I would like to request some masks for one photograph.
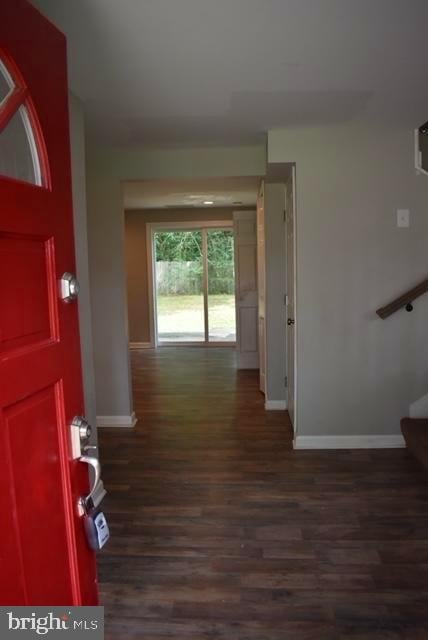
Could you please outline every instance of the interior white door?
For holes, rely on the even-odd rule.
[[[259,379],[260,389],[264,394],[266,391],[266,343],[265,320],[265,292],[266,286],[265,279],[265,223],[264,200],[264,184],[262,183],[257,201],[257,265],[258,307],[258,333],[259,355]]]
[[[287,258],[287,406],[292,424],[294,425],[295,421],[295,318],[295,243],[294,239],[295,235],[294,225],[295,221],[294,210],[294,195],[293,191],[294,177],[286,181],[285,193],[286,228]]]
[[[235,269],[237,332],[237,367],[243,369],[259,369],[258,339],[258,304],[257,281],[257,237],[256,228],[257,220],[255,211],[238,211],[233,214],[234,224],[235,254]]]

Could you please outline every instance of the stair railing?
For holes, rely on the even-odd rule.
[[[385,319],[404,307],[410,313],[413,309],[413,302],[422,295],[428,292],[428,278],[422,282],[395,299],[387,305],[377,309],[376,313],[381,319]]]

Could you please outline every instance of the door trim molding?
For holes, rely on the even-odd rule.
[[[129,345],[129,349],[132,350],[150,349],[154,347],[153,346],[151,342],[130,342]]]
[[[293,400],[294,404],[294,422],[293,427],[296,437],[298,433],[298,418],[299,414],[298,399],[298,358],[299,354],[298,347],[298,337],[299,331],[298,324],[298,284],[297,261],[297,196],[296,173],[296,166],[294,163],[292,167],[291,181],[293,209],[293,258],[294,280],[294,298],[293,302],[294,316],[294,355],[294,396]]]
[[[401,448],[405,447],[405,441],[401,434],[395,435],[376,435],[326,436],[297,436],[294,440],[293,445],[294,449],[360,449],[383,448]]]
[[[112,427],[123,428],[133,428],[136,424],[138,422],[134,411],[131,415],[123,416],[118,415],[104,416],[97,416],[97,428],[108,428]]]
[[[268,410],[286,410],[287,408],[287,404],[286,400],[272,400],[266,399],[265,404],[265,409]]]

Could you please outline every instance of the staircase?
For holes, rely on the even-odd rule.
[[[408,449],[412,453],[419,459],[426,468],[428,468],[428,418],[412,418],[408,417],[401,420],[401,429]],[[410,313],[414,308],[414,301],[428,292],[428,278],[427,278],[398,297],[388,304],[376,310],[376,314],[383,320],[403,309]],[[428,407],[428,394],[413,404],[410,409],[418,415],[422,414],[418,412],[426,411]]]
[[[407,447],[412,454],[419,459],[426,468],[428,468],[428,418],[403,418],[401,421],[401,428]]]

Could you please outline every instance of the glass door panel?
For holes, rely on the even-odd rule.
[[[205,342],[204,281],[204,266],[202,244],[202,232],[193,230],[185,231],[155,231],[154,238],[156,260],[155,265],[156,298],[157,306],[157,337],[160,344],[172,342]]]
[[[207,277],[208,301],[208,338],[210,342],[236,342],[235,290],[234,257],[234,244],[233,231],[226,229],[207,230]]]

